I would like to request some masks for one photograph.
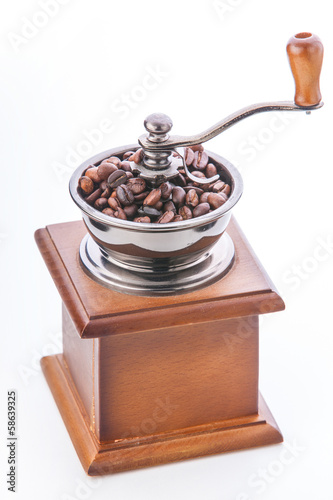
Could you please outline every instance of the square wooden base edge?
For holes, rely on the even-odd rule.
[[[258,418],[245,421],[244,417],[232,420],[232,426],[215,428],[208,425],[205,431],[195,433],[179,431],[179,435],[174,435],[165,439],[152,436],[152,441],[142,440],[125,440],[120,443],[101,444],[97,440],[91,428],[69,374],[63,361],[63,354],[44,357],[41,361],[42,369],[69,434],[83,467],[88,475],[96,476],[169,463],[177,461],[266,445],[279,443],[283,441],[282,435],[270,411],[261,395],[260,397]]]

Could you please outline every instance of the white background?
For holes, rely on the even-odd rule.
[[[330,2],[301,0],[226,0],[217,7],[213,0],[125,1],[58,1],[58,13],[40,16],[42,0],[19,0],[3,4],[1,19],[1,206],[0,239],[1,273],[1,348],[0,497],[41,500],[92,499],[161,499],[258,500],[332,498],[332,339],[333,252],[332,201],[332,140],[331,113],[333,80],[332,65],[333,46]],[[248,119],[211,141],[208,148],[233,161],[243,173],[245,192],[235,211],[236,217],[286,302],[286,311],[264,317],[261,327],[260,362],[260,387],[289,445],[297,447],[293,454],[280,445],[205,458],[91,480],[86,478],[38,364],[41,356],[60,351],[59,334],[61,330],[60,299],[33,240],[34,229],[47,225],[81,218],[69,195],[67,185],[73,168],[88,157],[105,149],[135,142],[143,130],[143,120],[150,112],[161,111],[173,117],[174,133],[187,134],[199,132],[231,112],[256,101],[293,99],[294,86],[285,51],[286,40],[298,31],[311,31],[320,35],[326,50],[321,82],[325,108],[306,117],[305,113],[281,115],[260,115]],[[18,482],[16,495],[6,491],[6,392],[12,388],[18,390]],[[86,152],[81,155],[86,133],[98,128],[105,118],[113,123],[113,130],[95,136],[95,145],[85,142]],[[150,90],[142,87],[152,69],[159,72],[158,80],[149,79]],[[250,152],[246,149],[253,138],[258,146]],[[38,28],[28,30],[27,21],[39,24]],[[131,104],[119,105],[129,95]],[[67,156],[74,151],[79,155],[76,160]],[[267,478],[258,481],[259,473]]]

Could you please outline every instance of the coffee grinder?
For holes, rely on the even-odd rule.
[[[281,442],[283,437],[258,388],[258,315],[284,310],[284,303],[231,214],[232,208],[240,199],[243,188],[241,176],[231,163],[216,153],[208,152],[209,160],[216,166],[218,173],[213,179],[205,180],[193,176],[184,160],[184,148],[204,143],[238,122],[256,113],[278,110],[311,112],[322,107],[319,81],[323,52],[319,38],[311,33],[299,33],[289,40],[287,50],[296,85],[295,100],[252,105],[229,116],[202,133],[192,136],[170,136],[172,122],[168,116],[157,112],[145,120],[146,134],[139,138],[139,144],[115,148],[97,155],[78,167],[70,181],[70,195],[82,211],[83,221],[55,224],[36,231],[36,242],[63,301],[63,354],[44,357],[41,361],[43,371],[86,474],[99,475],[167,463],[186,459]],[[109,217],[85,202],[78,191],[78,180],[89,165],[96,165],[112,155],[120,157],[125,151],[136,151],[141,146],[143,155],[138,162],[131,161],[131,169],[153,187],[176,178],[182,168],[188,179],[203,184],[221,178],[231,186],[230,198],[220,208],[197,218],[164,224],[135,222]]]

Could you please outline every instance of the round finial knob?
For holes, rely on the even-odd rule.
[[[154,113],[145,118],[144,125],[148,133],[148,139],[152,142],[162,142],[168,139],[168,133],[171,129],[173,125],[172,121],[170,117],[162,113]]]

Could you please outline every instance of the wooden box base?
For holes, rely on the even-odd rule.
[[[235,246],[235,263],[226,276],[212,285],[201,290],[179,296],[153,297],[136,297],[109,290],[90,279],[82,270],[78,254],[79,244],[86,231],[81,222],[54,225],[36,231],[36,240],[46,264],[63,300],[63,354],[42,358],[42,368],[84,469],[89,475],[101,475],[225,452],[281,442],[283,437],[258,391],[258,357],[259,315],[284,309],[284,303],[263,269],[237,224],[232,220],[227,228]]]
[[[78,395],[69,372],[64,361],[63,354],[44,357],[41,361],[42,369],[82,465],[87,474],[95,476],[168,463],[188,459],[259,446],[279,443],[283,441],[282,435],[264,400],[260,395],[258,414],[216,422],[177,432],[152,435],[148,437],[122,440],[109,444],[103,444],[99,443],[90,427],[90,422],[83,405]]]

